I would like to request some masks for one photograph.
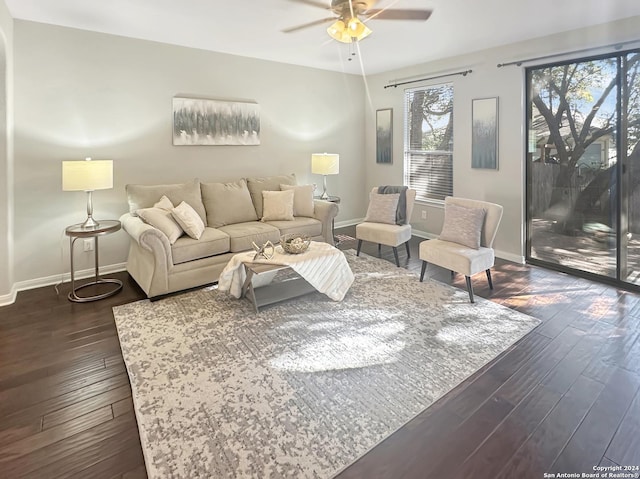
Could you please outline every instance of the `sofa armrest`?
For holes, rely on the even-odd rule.
[[[144,222],[140,218],[129,213],[125,213],[120,219],[123,228],[139,246],[153,254],[156,258],[156,262],[164,265],[167,269],[173,264],[171,246],[166,235],[156,228]]]
[[[333,222],[339,211],[338,204],[324,200],[314,199],[314,218],[322,222],[322,232],[325,242],[334,245],[333,228]]]

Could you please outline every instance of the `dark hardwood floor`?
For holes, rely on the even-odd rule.
[[[498,260],[493,272],[495,290],[489,290],[483,273],[474,278],[475,294],[539,318],[543,323],[495,360],[430,407],[338,476],[342,478],[543,478],[545,473],[593,472],[594,466],[640,466],[640,295],[548,270]],[[67,301],[68,284],[57,297],[53,286],[19,293],[15,304],[0,308],[0,478],[146,478],[128,381],[111,310],[112,306],[144,298],[142,293],[126,273],[113,274],[125,282],[121,294],[93,303],[77,304]],[[426,275],[464,289],[464,278],[430,265]],[[401,265],[419,274],[418,238],[411,239],[411,258],[400,248]],[[363,251],[377,256],[376,245],[364,244]],[[393,262],[392,250],[383,247],[383,257]],[[356,248],[356,241],[346,240],[339,247]],[[354,236],[353,227],[336,232]]]

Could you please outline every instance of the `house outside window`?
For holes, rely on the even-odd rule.
[[[404,185],[416,190],[416,201],[443,201],[446,196],[453,195],[453,84],[449,83],[405,90],[404,143]]]

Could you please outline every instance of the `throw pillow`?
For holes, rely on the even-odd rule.
[[[173,205],[169,199],[164,196],[150,208],[137,209],[136,213],[143,221],[159,230],[165,234],[169,240],[170,244],[174,244],[177,239],[183,234],[183,230],[179,224],[174,220],[171,214],[171,209],[173,209]]]
[[[371,192],[370,195],[370,200],[366,216],[364,221],[368,222],[388,224],[396,224],[396,212],[400,194],[399,193],[391,194],[380,194]]]
[[[159,201],[155,204],[154,203],[154,208],[158,208],[169,211],[170,212],[174,207],[173,203],[166,197],[168,196],[163,195]]]
[[[201,237],[205,227],[204,223],[196,211],[187,203],[183,201],[171,211],[173,217],[190,237],[197,240]]]
[[[296,185],[296,178],[294,173],[289,175],[284,175],[255,178],[246,178],[247,186],[250,192],[251,196],[258,218],[262,218],[263,214],[263,197],[262,192],[266,190],[269,191],[276,191],[280,190],[279,185],[282,184]]]
[[[287,191],[263,191],[263,214],[262,221],[294,221],[293,209],[294,190],[289,190]]]
[[[227,225],[253,221],[257,221],[258,219],[248,188],[244,179],[235,182],[225,183],[201,183],[202,196],[206,212],[208,226],[216,228]]]
[[[451,203],[445,203],[444,223],[442,231],[439,237],[440,240],[452,242],[475,249],[479,249],[481,241],[481,234],[486,212],[485,208],[471,208],[458,205]]]
[[[304,185],[296,186],[294,185],[280,184],[281,191],[294,190],[294,198],[293,202],[294,216],[314,217],[314,198],[313,200],[314,185]]]

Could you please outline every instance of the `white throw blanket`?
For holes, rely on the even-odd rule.
[[[354,280],[354,276],[342,252],[329,244],[320,242],[311,242],[308,250],[300,254],[285,254],[281,246],[276,246],[274,256],[270,259],[261,258],[254,260],[255,251],[250,251],[236,254],[229,262],[220,275],[218,282],[218,290],[227,291],[233,296],[239,298],[242,293],[242,286],[246,277],[243,263],[257,263],[288,266],[308,282],[318,291],[326,295],[333,300],[341,302]]]

